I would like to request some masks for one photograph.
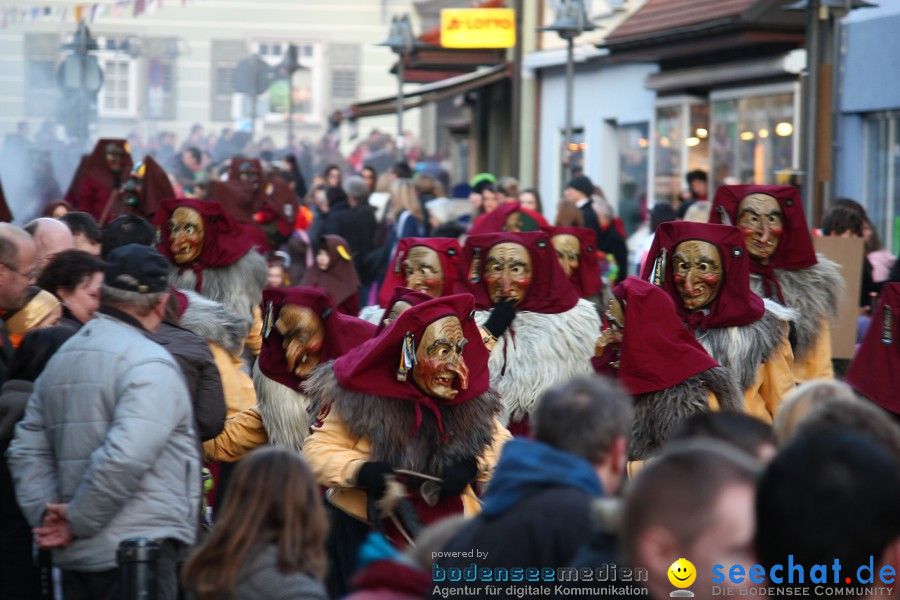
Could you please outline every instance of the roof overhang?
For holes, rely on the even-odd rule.
[[[436,82],[422,85],[413,91],[405,92],[403,98],[403,110],[405,111],[471,91],[505,79],[509,77],[509,65],[505,62],[485,69],[453,77]],[[395,113],[397,109],[397,95],[386,97],[353,104],[350,109],[351,118],[358,118],[391,114]]]

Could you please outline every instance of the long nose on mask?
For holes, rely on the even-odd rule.
[[[458,377],[460,384],[460,389],[465,391],[468,387],[469,371],[464,359],[460,356],[456,361],[447,364],[447,371],[454,373]]]

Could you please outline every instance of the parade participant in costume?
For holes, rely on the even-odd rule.
[[[744,394],[744,411],[771,424],[783,396],[795,387],[791,371],[792,354],[787,335],[789,322],[794,316],[794,311],[769,300],[764,300],[750,291],[749,276],[750,262],[741,231],[734,227],[686,222],[669,222],[659,226],[641,277],[664,289],[672,298],[683,322],[715,361],[733,372]]]
[[[342,237],[335,235],[325,235],[318,241],[314,263],[307,271],[300,284],[301,286],[321,289],[328,293],[336,305],[338,311],[355,317],[360,311],[359,296],[360,280],[355,269],[350,249],[347,243]]]
[[[265,194],[263,203],[259,210],[254,214],[254,221],[266,233],[269,245],[273,248],[279,248],[290,238],[293,232],[295,219],[298,212],[297,197],[286,180],[276,173],[271,173],[265,185]]]
[[[709,222],[735,225],[741,229],[745,237],[747,250],[751,258],[751,288],[756,294],[797,310],[797,315],[792,324],[793,370],[795,380],[799,383],[812,379],[833,377],[831,358],[831,327],[836,318],[843,289],[843,281],[837,264],[815,253],[797,188],[790,186],[769,186],[740,185],[718,187]]]
[[[175,193],[170,181],[166,172],[149,154],[140,162],[136,164],[122,186],[111,195],[98,221],[101,227],[118,217],[125,214],[132,214],[152,222],[161,201],[166,198],[175,197]]]
[[[564,273],[576,287],[580,296],[596,302],[599,298],[603,288],[603,284],[600,274],[595,242],[596,234],[589,229],[578,227],[552,227],[550,230],[551,240]]]
[[[459,271],[459,263],[462,251],[457,240],[449,238],[419,238],[411,237],[400,239],[379,292],[379,305],[365,307],[360,313],[360,317],[371,322],[376,322],[388,305],[396,287],[405,287],[421,291],[433,297],[438,297],[452,294]]]
[[[507,232],[529,232],[541,230],[547,231],[550,227],[546,220],[540,213],[523,207],[517,202],[505,202],[492,211],[483,215],[476,220],[469,231],[469,235],[477,235],[486,233]]]
[[[695,339],[683,325],[671,298],[661,289],[648,282],[630,276],[612,290],[613,297],[606,312],[606,325],[598,343],[599,356],[592,361],[597,373],[617,378],[635,399],[635,411],[628,453],[630,460],[643,460],[658,453],[671,431],[684,419],[694,414],[721,409],[741,411],[743,403],[743,394],[731,371],[720,366]]]
[[[502,395],[507,411],[510,431],[517,435],[528,435],[528,417],[541,393],[556,383],[591,372],[590,358],[594,355],[596,339],[601,325],[597,311],[591,302],[580,298],[561,268],[554,249],[546,232],[526,233],[495,233],[469,237],[464,250],[465,280],[463,287],[474,295],[477,309],[476,318],[483,326],[485,342],[491,350],[490,367],[492,386]]]
[[[98,222],[113,192],[121,187],[133,166],[127,142],[123,139],[100,139],[96,144],[91,154],[82,158],[65,198],[77,210],[90,213]]]
[[[330,488],[326,496],[333,510],[329,546],[331,570],[327,581],[331,597],[342,596],[355,569],[357,551],[372,526],[383,531],[396,546],[404,546],[415,534],[415,528],[454,514],[475,514],[480,508],[471,485],[488,481],[502,446],[509,436],[499,421],[503,403],[490,385],[487,348],[477,340],[482,336],[472,316],[474,305],[470,295],[456,295],[428,300],[403,312],[383,333],[332,363],[319,366],[305,386],[319,410],[303,449],[320,483]]]
[[[857,392],[886,410],[900,415],[900,403],[898,393],[900,386],[900,283],[886,283],[882,289],[881,298],[867,332],[845,377],[845,381]]]
[[[219,204],[238,222],[246,237],[250,238],[258,251],[265,254],[273,249],[268,234],[256,219],[256,215],[264,206],[266,199],[266,189],[263,169],[259,160],[240,157],[233,157],[229,166],[228,181],[211,181],[207,189],[207,198]]]
[[[375,326],[360,319],[340,313],[327,293],[313,288],[295,287],[291,288],[267,288],[263,293],[264,322],[262,351],[253,371],[253,376],[260,412],[271,443],[300,449],[309,430],[309,402],[302,386],[316,367],[339,357],[375,336]]]
[[[426,293],[421,291],[403,287],[396,287],[393,295],[384,311],[378,324],[378,334],[382,331],[394,321],[401,313],[410,308],[433,298]]]
[[[261,325],[259,306],[262,291],[267,279],[267,266],[264,258],[253,249],[252,241],[247,238],[239,226],[218,204],[201,199],[165,199],[161,204],[154,221],[159,242],[156,248],[169,259],[171,266],[170,283],[179,289],[193,290],[212,300],[225,304],[239,317],[253,324],[247,344],[256,354],[261,343],[258,336]]]

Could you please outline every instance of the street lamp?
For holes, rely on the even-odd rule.
[[[293,143],[294,110],[293,91],[293,81],[294,73],[301,71],[305,71],[310,69],[299,64],[299,56],[298,47],[294,44],[289,44],[284,56],[283,60],[278,67],[278,75],[287,79],[288,83],[288,146],[290,147]]]
[[[804,205],[808,220],[814,223],[818,221],[826,200],[825,196],[826,190],[819,185],[831,179],[832,145],[831,129],[833,112],[834,84],[832,65],[836,24],[853,9],[877,6],[864,0],[800,0],[782,8],[786,11],[807,13],[806,38],[807,64],[801,121],[802,125],[802,144],[801,148],[803,179],[802,192]],[[829,91],[820,97],[819,91],[823,88]]]
[[[403,157],[402,147],[404,134],[403,129],[403,116],[404,104],[403,90],[405,58],[418,49],[429,46],[416,38],[413,32],[408,13],[400,16],[393,16],[390,27],[388,40],[378,45],[388,47],[398,55],[397,68],[398,85],[397,106],[397,122],[398,126],[397,137],[397,153],[399,158]]]
[[[599,27],[589,19],[582,0],[559,0],[554,22],[548,26],[539,28],[538,31],[548,32],[549,31],[556,32],[560,38],[567,41],[566,95],[565,138],[562,146],[567,149],[573,140],[574,64],[574,39],[586,31],[593,31]]]
[[[71,52],[64,60],[58,69],[58,83],[63,93],[64,108],[61,112],[68,133],[77,139],[82,146],[86,143],[88,132],[89,113],[95,105],[97,92],[101,89],[104,79],[98,60],[92,53],[98,49],[97,41],[92,36],[83,19],[79,24],[71,42],[62,46],[62,50]]]

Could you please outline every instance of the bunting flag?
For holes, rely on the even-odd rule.
[[[163,7],[164,0],[118,0],[114,2],[86,2],[67,7],[49,6],[39,1],[33,2],[20,2],[19,6],[8,8],[0,8],[0,30],[18,24],[44,21],[65,23],[85,20],[92,23],[104,17],[121,18],[127,15],[130,8],[131,16],[138,17],[144,14],[152,15]],[[184,6],[194,4],[197,0],[182,0],[180,5]]]

